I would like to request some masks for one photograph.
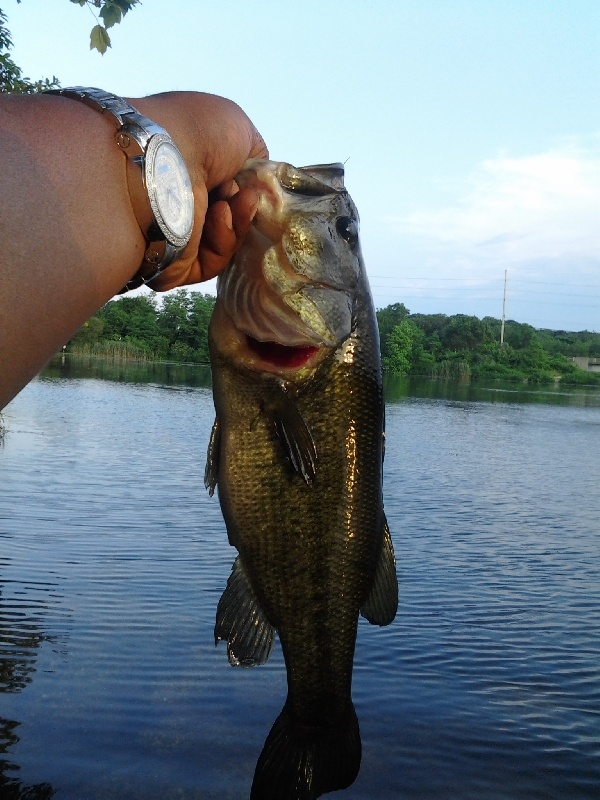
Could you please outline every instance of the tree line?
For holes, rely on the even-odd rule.
[[[208,327],[215,301],[213,296],[181,289],[163,297],[160,305],[155,295],[143,295],[121,298],[108,303],[80,328],[68,345],[67,350],[75,353],[149,360],[207,364],[209,360],[208,345]]]
[[[534,383],[548,383],[560,378],[564,383],[600,384],[600,374],[588,372],[577,367],[571,359],[576,356],[600,358],[600,334],[586,331],[573,332],[536,329],[531,325],[510,320],[505,323],[504,340],[501,344],[501,320],[491,317],[479,317],[460,314],[449,316],[442,314],[411,314],[404,304],[398,303],[377,311],[384,369],[395,374],[420,375],[451,379],[489,379],[524,380]]]
[[[403,303],[395,303],[377,311],[383,365],[386,372],[402,375],[418,375],[449,379],[505,379],[544,383],[560,378],[568,383],[600,383],[600,375],[579,369],[572,361],[573,356],[600,357],[600,334],[585,331],[573,332],[536,329],[530,325],[510,320],[505,323],[504,343],[500,344],[501,320],[490,317],[436,314],[411,314]],[[203,364],[209,363],[208,327],[215,301],[212,295],[180,289],[163,297],[160,303],[154,295],[125,297],[108,303],[82,327],[69,343],[68,350],[75,353],[116,357]]]

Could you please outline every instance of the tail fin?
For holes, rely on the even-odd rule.
[[[269,734],[257,763],[251,794],[251,800],[314,800],[325,793],[347,788],[353,783],[359,772],[361,757],[361,744],[358,720],[353,706],[334,726],[311,728],[298,724],[284,705]]]

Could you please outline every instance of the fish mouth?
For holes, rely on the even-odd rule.
[[[264,364],[268,364],[277,369],[285,369],[294,370],[306,366],[322,348],[312,345],[284,345],[275,341],[260,341],[246,334],[246,340],[249,350],[261,360]]]

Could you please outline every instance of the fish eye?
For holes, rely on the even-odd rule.
[[[341,237],[349,243],[352,248],[354,248],[358,242],[358,226],[355,220],[347,216],[341,216],[336,221],[336,228]]]

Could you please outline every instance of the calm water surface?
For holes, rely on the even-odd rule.
[[[66,360],[32,383],[5,411],[6,436],[0,459],[0,798],[157,800],[247,798],[256,760],[285,698],[285,670],[279,647],[265,666],[251,670],[229,668],[224,645],[215,650],[212,632],[216,607],[233,560],[217,500],[203,489],[204,459],[214,410],[206,373],[156,365],[135,370]],[[403,383],[388,386],[385,502],[398,560],[402,604],[394,625],[381,630],[360,622],[355,664],[354,696],[362,731],[364,762],[353,787],[329,796],[353,800],[440,798],[588,798],[600,797],[600,543],[599,534],[600,395],[591,391],[524,390]]]

